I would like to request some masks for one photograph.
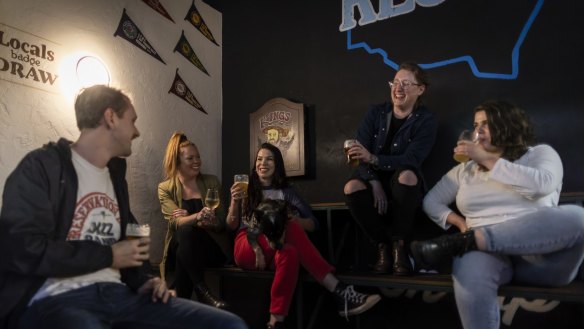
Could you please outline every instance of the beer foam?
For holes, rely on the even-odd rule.
[[[150,235],[150,229],[149,225],[145,224],[141,225],[140,224],[128,223],[126,229],[126,236],[135,236],[146,237]]]

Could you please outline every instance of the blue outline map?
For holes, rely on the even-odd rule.
[[[544,1],[545,0],[538,0],[527,21],[524,26],[514,47],[513,48],[511,56],[512,60],[512,74],[484,72],[479,71],[472,56],[466,55],[454,58],[431,63],[419,64],[423,69],[431,69],[456,63],[463,62],[467,62],[474,75],[479,78],[502,79],[512,80],[517,78],[519,70],[519,58],[520,48],[532,24],[539,13]],[[397,71],[399,67],[397,63],[391,60],[385,50],[378,48],[373,49],[365,42],[352,43],[352,37],[351,30],[347,30],[347,50],[353,50],[361,48],[365,49],[370,54],[379,54],[383,59],[384,63]]]

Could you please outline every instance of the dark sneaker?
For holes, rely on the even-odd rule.
[[[377,294],[370,295],[361,293],[355,291],[353,285],[346,285],[343,283],[339,282],[336,287],[334,293],[338,303],[338,307],[339,315],[346,317],[360,314],[368,310],[380,301],[381,297]]]

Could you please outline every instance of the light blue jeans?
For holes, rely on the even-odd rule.
[[[231,313],[189,300],[180,298],[170,298],[167,303],[157,302],[152,302],[150,294],[140,295],[130,290],[127,286],[116,283],[98,283],[39,300],[28,307],[21,319],[21,328],[59,328],[72,329],[79,328],[90,329],[123,328],[157,329],[168,328],[184,329],[188,328],[203,329],[247,329],[246,325],[242,319]]]
[[[511,282],[528,285],[559,286],[568,284],[575,278],[584,257],[584,208],[573,205],[565,205],[555,208],[543,208],[529,215],[502,223],[475,229],[484,235],[487,245],[486,251],[472,251],[454,259],[453,268],[453,277],[455,298],[462,324],[465,329],[492,329],[500,327],[500,313],[497,296],[499,286]]]

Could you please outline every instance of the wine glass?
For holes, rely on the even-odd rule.
[[[220,203],[219,192],[216,188],[211,188],[207,190],[207,191],[205,199],[205,206],[211,209],[214,210],[218,207]]]
[[[469,141],[474,143],[478,138],[478,133],[473,130],[463,130],[459,136],[458,141]],[[464,163],[470,160],[469,156],[465,154],[455,153],[453,156],[454,160],[458,162]]]

